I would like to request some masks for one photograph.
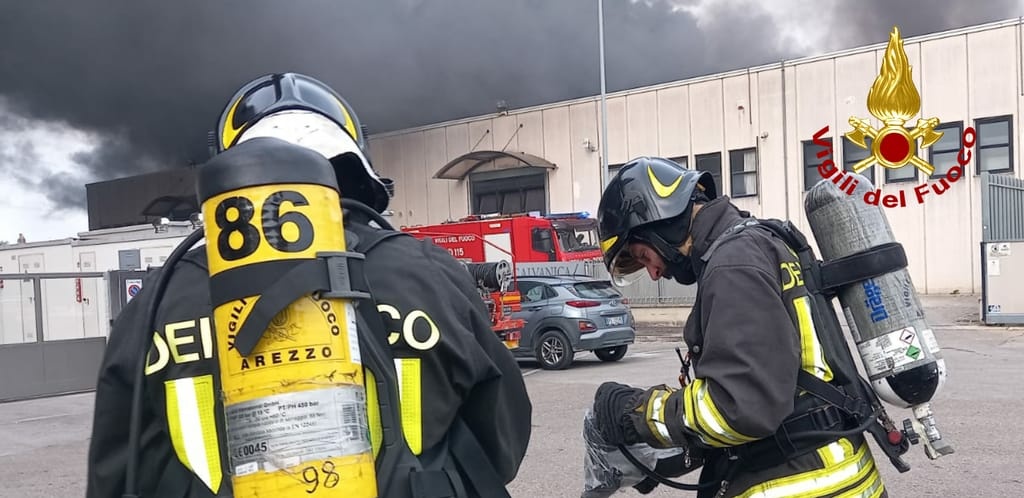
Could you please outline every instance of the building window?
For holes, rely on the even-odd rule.
[[[758,194],[757,189],[757,159],[756,148],[747,148],[749,149],[733,150],[729,152],[729,157],[731,177],[731,196],[736,198],[741,197],[756,196]]]
[[[511,214],[525,213],[536,211],[546,215],[546,183],[544,174],[525,175],[488,179],[474,179],[471,186],[472,192],[472,214],[486,214],[499,213],[504,215]]]
[[[897,183],[912,182],[918,180],[918,167],[909,162],[898,169],[883,168],[885,171],[885,179],[886,183]],[[915,149],[915,155],[917,152]]]
[[[721,153],[717,152],[713,153],[700,155],[696,155],[696,170],[710,173],[714,180],[716,190],[720,192],[723,191],[723,185],[721,180],[722,176]]]
[[[832,142],[832,137],[824,137],[816,139],[827,143],[829,148],[829,155],[824,155],[818,158],[818,155],[824,148],[813,140],[802,141],[804,178],[804,190],[810,190],[822,177],[818,170],[820,164],[829,159],[831,154]]]
[[[610,183],[612,179],[616,176],[621,169],[624,163],[618,164],[609,164],[607,174],[606,183]]]
[[[855,164],[871,156],[872,138],[864,136],[866,148],[861,147],[844,136],[843,139],[843,156],[844,170],[848,172],[853,172]],[[867,169],[862,170],[859,174],[865,177],[870,181],[872,185],[875,185],[875,164],[872,163]]]
[[[961,120],[955,122],[943,123],[934,129],[935,131],[943,133],[942,137],[936,142],[929,147],[929,153],[928,162],[935,168],[929,179],[937,179],[945,177],[950,168],[958,164],[958,156],[961,148],[962,126]]]
[[[686,156],[676,156],[678,157],[673,157],[667,158],[670,160],[677,163],[683,167],[688,169],[688,157]]]
[[[1003,173],[1012,171],[1012,161],[1013,153],[1011,140],[1012,134],[1012,116],[999,116],[997,117],[984,118],[975,120],[976,140],[977,174],[986,171],[992,173]]]

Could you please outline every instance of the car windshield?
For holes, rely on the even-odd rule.
[[[597,281],[595,282],[586,282],[573,284],[568,287],[572,293],[581,298],[598,299],[617,298],[622,296],[609,282]]]
[[[568,252],[572,252],[592,250],[598,249],[598,238],[596,228],[585,226],[577,227],[557,227],[556,231],[562,250]]]

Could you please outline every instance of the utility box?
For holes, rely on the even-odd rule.
[[[1015,324],[1024,324],[1024,241],[1008,241],[1006,242],[985,242],[981,243],[982,257],[982,301],[981,318],[983,323],[990,325]]]
[[[128,271],[139,270],[142,268],[141,261],[141,254],[139,249],[129,249],[125,250],[118,250],[118,269],[122,271]]]

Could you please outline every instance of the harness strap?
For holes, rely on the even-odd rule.
[[[818,400],[818,406],[805,410],[785,421],[776,433],[771,437],[727,450],[737,457],[729,470],[735,472],[740,466],[745,470],[757,470],[769,468],[795,456],[805,453],[838,436],[826,436],[827,432],[840,432],[867,425],[866,431],[874,436],[879,445],[901,473],[910,468],[898,458],[906,449],[906,443],[895,445],[889,442],[886,430],[874,415],[871,399],[875,392],[857,374],[848,351],[844,347],[842,357],[833,359],[845,364],[848,359],[852,377],[843,382],[845,391],[802,370],[798,372],[797,385]],[[779,238],[796,253],[803,269],[808,293],[827,304],[838,288],[862,280],[875,277],[906,267],[906,255],[900,243],[889,243],[824,264],[817,259],[803,234],[788,221],[748,219],[725,231],[701,258],[706,263],[715,249],[728,238],[751,226],[757,226],[768,230]],[[809,432],[822,432],[822,438],[804,438],[794,442],[793,436]],[[835,340],[844,340],[840,332]]]
[[[461,417],[455,417],[451,430],[451,449],[457,463],[480,497],[511,498],[509,493],[493,467],[489,458],[469,428]]]
[[[872,412],[869,405],[865,400],[849,396],[833,385],[825,382],[818,378],[803,370],[798,371],[798,378],[797,385],[809,393],[826,402],[840,409],[845,413],[858,419],[864,419],[870,416]]]
[[[863,280],[876,277],[905,268],[908,264],[906,254],[902,245],[897,242],[891,242],[819,265],[822,290],[833,292],[844,286]]]
[[[364,343],[379,353],[381,375],[376,375],[379,393],[389,393],[392,405],[381,407],[381,421],[386,435],[395,441],[394,448],[388,453],[388,437],[383,438],[378,472],[388,472],[387,461],[391,464],[393,478],[377,481],[399,481],[384,483],[379,496],[386,498],[394,495],[388,493],[389,489],[397,490],[402,497],[409,489],[413,498],[449,498],[469,496],[462,482],[464,477],[470,484],[478,497],[511,498],[487,454],[461,416],[454,418],[448,434],[447,448],[461,471],[461,477],[445,468],[425,469],[406,444],[400,427],[397,386],[397,373],[394,368],[394,359],[391,347],[384,343],[387,333],[381,316],[376,311],[376,301],[371,292],[358,307],[361,325],[368,326],[369,334],[359,334],[361,350]],[[412,236],[401,232],[370,229],[357,233],[346,230],[346,238],[352,242],[352,250],[365,254],[382,241],[395,236]],[[369,289],[364,273],[360,272],[355,281],[359,288]],[[402,468],[399,458],[416,462],[415,468]],[[391,427],[384,428],[385,409],[391,414]],[[364,335],[369,337],[364,341]]]

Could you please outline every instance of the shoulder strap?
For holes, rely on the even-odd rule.
[[[820,262],[819,267],[819,282],[821,291],[827,294],[834,294],[847,285],[905,268],[908,264],[903,246],[897,242],[891,242],[829,262]],[[761,220],[756,224],[776,234],[792,249],[798,253],[809,251],[812,258],[817,259],[803,234],[791,222],[771,219]]]
[[[391,348],[385,341],[387,334],[383,321],[376,310],[377,304],[362,268],[362,260],[355,260],[360,262],[350,276],[361,283],[361,287],[369,290],[369,297],[360,300],[357,306],[358,330],[368,330],[369,334],[359,334],[360,350],[366,352],[367,365],[374,372],[381,413],[382,443],[377,465],[377,473],[387,473],[391,478],[379,484],[378,492],[380,497],[402,496],[411,488],[413,497],[444,498],[457,496],[455,489],[462,489],[461,483],[451,483],[444,470],[425,470],[406,443],[400,424],[401,418],[397,386],[399,385]],[[460,416],[456,416],[449,432],[449,448],[464,478],[470,482],[478,495],[484,497],[511,498],[507,490],[475,436]],[[398,236],[412,236],[403,232],[372,229],[345,232],[350,251],[367,254],[384,240]]]
[[[852,415],[861,432],[865,431],[872,435],[880,448],[901,474],[910,468],[900,457],[907,451],[909,444],[904,437],[897,442],[893,440],[893,432],[897,430],[892,424],[874,390],[860,374],[847,344],[832,303],[837,288],[844,281],[851,283],[867,278],[876,272],[887,273],[900,264],[900,260],[881,260],[879,255],[892,254],[891,248],[867,251],[830,263],[823,263],[815,254],[804,235],[790,221],[762,220],[756,225],[771,231],[797,254],[804,277],[805,286],[812,301],[812,316],[820,335],[826,356],[832,365],[836,382],[842,386],[842,390],[801,370],[798,374],[798,386],[814,396]],[[856,266],[869,264],[873,260],[875,266]]]
[[[736,225],[727,229],[721,234],[717,238],[701,256],[702,263],[706,263],[710,260],[711,256],[719,247],[722,243],[736,235],[747,227],[759,224],[761,222],[754,218],[749,218]]]

